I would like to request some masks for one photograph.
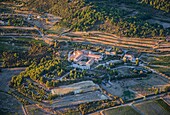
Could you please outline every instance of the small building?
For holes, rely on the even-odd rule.
[[[110,52],[106,51],[105,54],[108,55],[115,56],[116,54],[116,52]]]
[[[126,53],[123,58],[124,59],[128,60],[132,62],[136,62],[136,61],[138,54],[131,51],[130,51]]]
[[[39,15],[38,14],[37,19],[40,19],[42,17]]]
[[[5,25],[5,22],[0,20],[0,25]]]
[[[27,20],[31,20],[33,16],[32,14],[29,14],[27,18]]]

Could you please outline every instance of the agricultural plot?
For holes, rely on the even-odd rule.
[[[39,108],[35,105],[28,105],[26,106],[25,107],[27,114],[32,115],[44,115],[49,114]]]
[[[136,75],[132,70],[133,67],[122,67],[115,70],[119,71],[118,72],[120,77],[128,76],[132,76]]]
[[[98,85],[94,83],[92,82],[94,81],[84,81],[80,82],[72,84],[65,86],[61,86],[58,88],[52,89],[51,91],[53,95],[62,95],[70,93],[74,93],[74,94],[86,92],[92,91],[100,89]]]
[[[149,58],[151,59],[146,61],[150,61],[150,65],[149,66],[153,69],[162,73],[168,76],[170,76],[170,56],[153,56],[155,57],[151,57]],[[170,47],[170,44],[169,45]]]
[[[1,12],[7,13],[11,13],[12,11],[12,9],[10,8],[12,5],[0,3],[0,12],[3,13]]]
[[[110,82],[112,83],[107,83],[105,86],[103,83],[102,88],[103,88],[108,92],[113,95],[116,96],[122,97],[122,98],[127,100],[130,99],[138,98],[142,97],[146,95],[153,94],[158,90],[159,91],[164,91],[164,88],[170,84],[168,79],[162,77],[155,74],[149,74],[148,77],[138,78],[131,79],[127,79],[119,80],[120,81],[114,80]]]
[[[86,32],[73,32],[65,34],[65,37],[70,38],[70,36],[72,41],[81,42],[86,42],[94,44],[102,44],[121,47],[133,49],[137,50],[141,50],[147,52],[153,52],[154,49],[161,52],[169,52],[170,50],[170,48],[169,47],[165,47],[163,46],[168,46],[168,44],[162,40],[155,40],[147,38],[145,38],[145,40],[140,39],[142,38],[128,38],[122,37],[120,40],[120,37],[113,34],[106,33],[95,31],[93,31],[88,33]],[[158,46],[158,42],[160,43]]]
[[[170,105],[170,95],[166,95],[165,97],[162,98],[166,101],[166,103]]]
[[[129,106],[123,106],[125,107],[120,107],[107,110],[103,111],[104,115],[141,115],[131,107]]]
[[[92,92],[88,92],[79,94],[66,96],[57,98],[54,100],[53,101],[51,106],[54,107],[60,107],[69,106],[76,105],[81,103],[92,102],[92,101],[105,100],[109,98],[102,93],[103,92],[98,91],[94,91]]]
[[[162,101],[164,100],[155,100],[153,101],[148,101],[136,104],[134,104],[135,108],[136,108],[140,111],[146,115],[169,115],[170,113],[170,107],[168,107],[165,105],[166,103]]]
[[[108,82],[105,86],[103,83],[102,88],[104,89],[108,92],[114,96],[118,96],[124,99],[125,100],[127,100],[137,98],[143,97],[143,95],[139,94],[131,89],[130,90],[130,86],[132,86],[138,84],[135,80],[129,79],[123,79],[125,80],[113,81],[112,82],[108,84]]]
[[[36,40],[32,38],[21,38],[15,37],[17,38],[13,37],[0,37],[0,51],[3,51],[1,52],[6,51],[24,51],[28,50],[32,42],[33,43],[37,44],[42,43],[44,46],[45,44],[44,42],[40,40]]]
[[[136,80],[137,84],[130,87],[130,88],[140,94],[144,95],[153,94],[155,93],[157,89],[160,91],[164,91],[164,88],[169,85],[169,83],[170,81],[167,79],[161,76],[159,76],[155,74],[150,74],[149,76],[144,79],[140,79]]]
[[[1,16],[0,19],[1,22],[2,20],[5,24],[4,25],[0,24],[0,26],[8,25],[11,26],[15,26],[26,27],[30,27],[34,25],[32,25],[26,21],[25,21],[23,17],[19,16],[9,16],[11,17],[7,16]]]
[[[21,105],[15,98],[8,94],[1,92],[0,93],[0,113],[1,115],[12,114],[16,114],[20,115],[24,114],[22,110]]]
[[[26,70],[24,69],[26,68],[12,68],[8,69],[3,69],[1,74],[0,72],[0,90],[5,91],[7,92],[9,88],[8,86],[8,82],[11,80],[12,76],[17,75],[22,71]]]

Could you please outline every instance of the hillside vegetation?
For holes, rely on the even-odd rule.
[[[162,11],[170,12],[170,1],[168,0],[141,0],[142,3],[148,4],[153,7],[157,9],[164,10]]]
[[[101,1],[95,0],[47,0],[49,1],[43,0],[28,0],[28,2],[26,2],[26,6],[32,9],[36,10],[40,12],[49,12],[55,15],[60,16],[64,19],[62,21],[60,24],[71,28],[72,30],[79,31],[100,30],[110,32],[121,36],[134,37],[158,37],[165,36],[170,34],[170,28],[165,29],[162,25],[156,24],[150,24],[147,20],[152,18],[154,11],[154,9],[152,9],[143,3],[147,0],[142,0],[142,2],[137,0],[100,0]],[[158,9],[168,9],[169,6],[164,6],[167,8],[162,8],[163,4],[165,4],[169,1],[163,0],[165,1],[161,1],[161,5],[157,5],[160,6]],[[153,2],[153,4],[158,4],[154,2]],[[164,11],[168,12],[170,11],[166,10]],[[150,12],[147,11],[150,10]]]

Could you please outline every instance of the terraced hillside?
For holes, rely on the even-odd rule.
[[[106,33],[102,32],[95,31],[91,32],[74,32],[68,33],[61,37],[68,39],[72,41],[79,42],[89,42],[93,44],[104,44],[114,46],[122,47],[131,49],[135,49],[139,51],[150,52],[167,52],[167,54],[170,50],[170,43],[166,42],[163,40],[158,40],[147,38],[143,39],[139,38],[128,38],[117,36],[113,34]]]

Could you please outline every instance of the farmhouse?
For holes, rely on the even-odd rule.
[[[90,69],[91,65],[94,63],[99,61],[103,59],[103,56],[102,55],[98,55],[93,53],[90,51],[83,50],[81,51],[77,50],[79,51],[74,51],[72,55],[70,54],[69,53],[68,60],[68,61],[72,61],[75,63],[71,65],[73,66],[71,67],[74,67],[84,69]]]

